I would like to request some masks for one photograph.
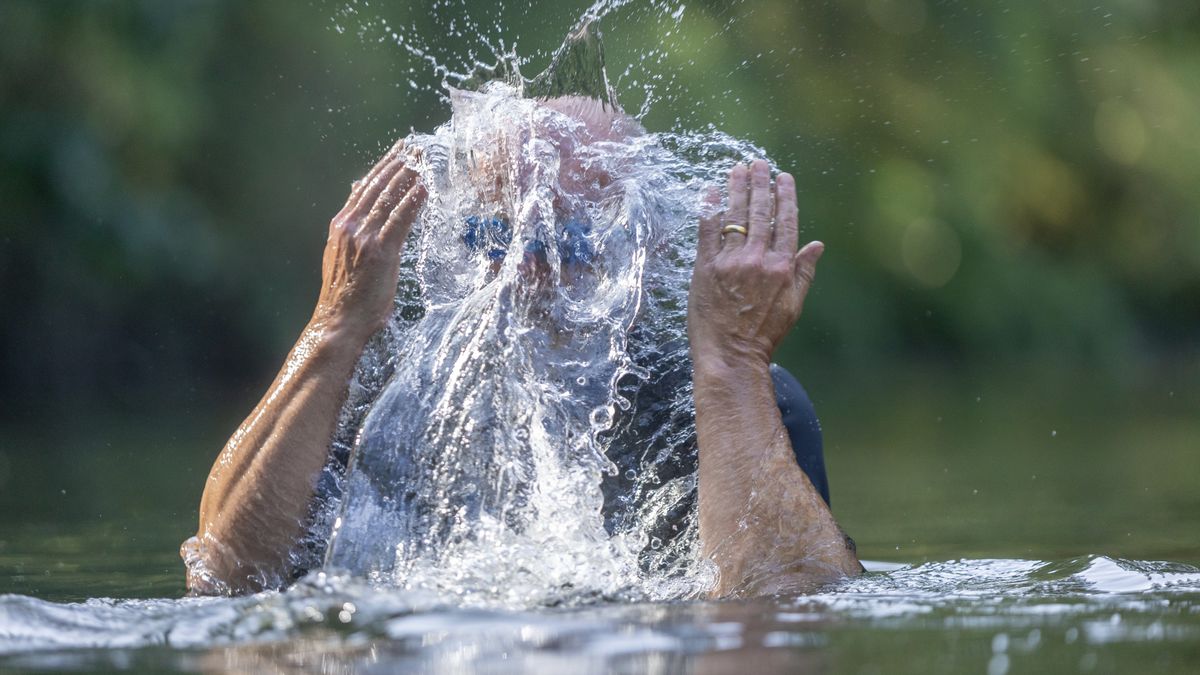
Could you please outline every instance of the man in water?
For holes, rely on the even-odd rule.
[[[828,507],[817,437],[817,472],[807,463],[811,478],[796,460],[812,455],[800,449],[795,425],[784,426],[793,379],[772,374],[770,357],[798,318],[824,246],[814,241],[797,252],[798,237],[795,186],[791,175],[782,173],[772,182],[768,165],[761,160],[730,170],[727,211],[717,214],[718,193],[708,194],[710,217],[702,218],[688,309],[689,348],[692,356],[699,460],[699,533],[703,554],[715,563],[719,574],[713,596],[754,595],[801,590],[862,571],[851,541],[841,532]],[[354,188],[345,206],[332,221],[323,260],[323,284],[314,314],[268,392],[233,436],[213,466],[201,503],[199,533],[183,545],[190,592],[204,594],[254,592],[295,577],[291,555],[302,535],[321,471],[330,459],[330,442],[355,364],[367,341],[387,321],[400,270],[400,252],[427,194],[416,172],[406,165],[403,144],[398,144]]]

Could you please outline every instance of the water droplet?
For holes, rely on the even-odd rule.
[[[1007,651],[1009,643],[1009,636],[1005,633],[998,633],[993,637],[992,644],[992,651],[995,653],[999,653]]]

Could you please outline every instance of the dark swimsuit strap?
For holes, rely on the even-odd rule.
[[[815,409],[804,388],[790,372],[776,364],[772,364],[770,371],[774,384],[776,398],[797,462],[827,504],[831,503],[823,453],[823,442],[820,424]]]

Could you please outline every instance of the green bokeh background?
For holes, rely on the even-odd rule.
[[[798,177],[805,233],[829,245],[802,323],[779,356],[809,386],[824,421],[836,510],[869,557],[907,560],[965,555],[1059,556],[1099,553],[1200,562],[1200,357],[1200,7],[1190,2],[1143,0],[971,3],[912,0],[759,1],[690,3],[678,24],[636,2],[604,20],[610,72],[626,109],[639,110],[647,82],[658,87],[644,122],[651,130],[716,128],[753,141]],[[312,309],[327,221],[380,150],[409,129],[429,130],[448,116],[432,68],[389,39],[384,22],[445,56],[500,37],[531,58],[526,74],[536,73],[588,3],[546,1],[503,7],[481,0],[447,4],[267,1],[2,0],[0,15],[0,591],[79,595],[170,592],[180,585],[173,547],[190,532],[207,464],[268,383]],[[446,34],[455,16],[495,18],[503,32]],[[66,591],[72,569],[95,570],[97,549],[119,560]]]

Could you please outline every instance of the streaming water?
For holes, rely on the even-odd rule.
[[[1200,569],[1185,565],[1088,556],[1061,561],[967,559],[905,566],[869,562],[870,574],[803,598],[716,604],[691,600],[711,584],[711,572],[695,553],[695,448],[685,325],[686,298],[703,186],[719,182],[733,163],[766,155],[760,147],[720,133],[653,132],[620,110],[605,68],[597,21],[626,2],[599,2],[582,18],[543,74],[526,80],[518,57],[489,46],[499,65],[454,71],[409,33],[394,36],[411,53],[432,61],[446,80],[451,119],[431,132],[411,134],[406,145],[429,190],[429,200],[407,245],[394,315],[359,363],[333,446],[348,468],[331,465],[322,479],[324,495],[297,563],[314,571],[290,589],[247,597],[53,602],[17,595],[0,596],[0,668],[143,666],[186,669],[369,671],[409,666],[430,670],[592,667],[674,671],[686,666],[726,668],[722,652],[788,668],[822,665],[816,649],[840,643],[843,662],[854,664],[869,631],[889,630],[936,649],[938,632],[950,627],[984,642],[974,668],[996,673],[1053,641],[1078,664],[1100,644],[1200,642]],[[649,3],[658,17],[681,17],[681,4]]]
[[[695,453],[684,315],[702,187],[717,184],[733,163],[764,155],[759,148],[724,135],[651,134],[618,108],[604,69],[602,44],[594,26],[586,21],[572,33],[543,74],[526,82],[514,61],[471,76],[466,89],[450,88],[451,120],[431,133],[412,136],[407,143],[429,189],[429,200],[408,246],[400,294],[391,326],[365,357],[338,437],[353,458],[345,478],[329,476],[342,500],[331,499],[320,520],[333,528],[325,566],[393,586],[440,589],[464,602],[513,607],[570,602],[589,597],[676,598],[694,595],[710,583],[711,574],[698,561],[694,523]]]

